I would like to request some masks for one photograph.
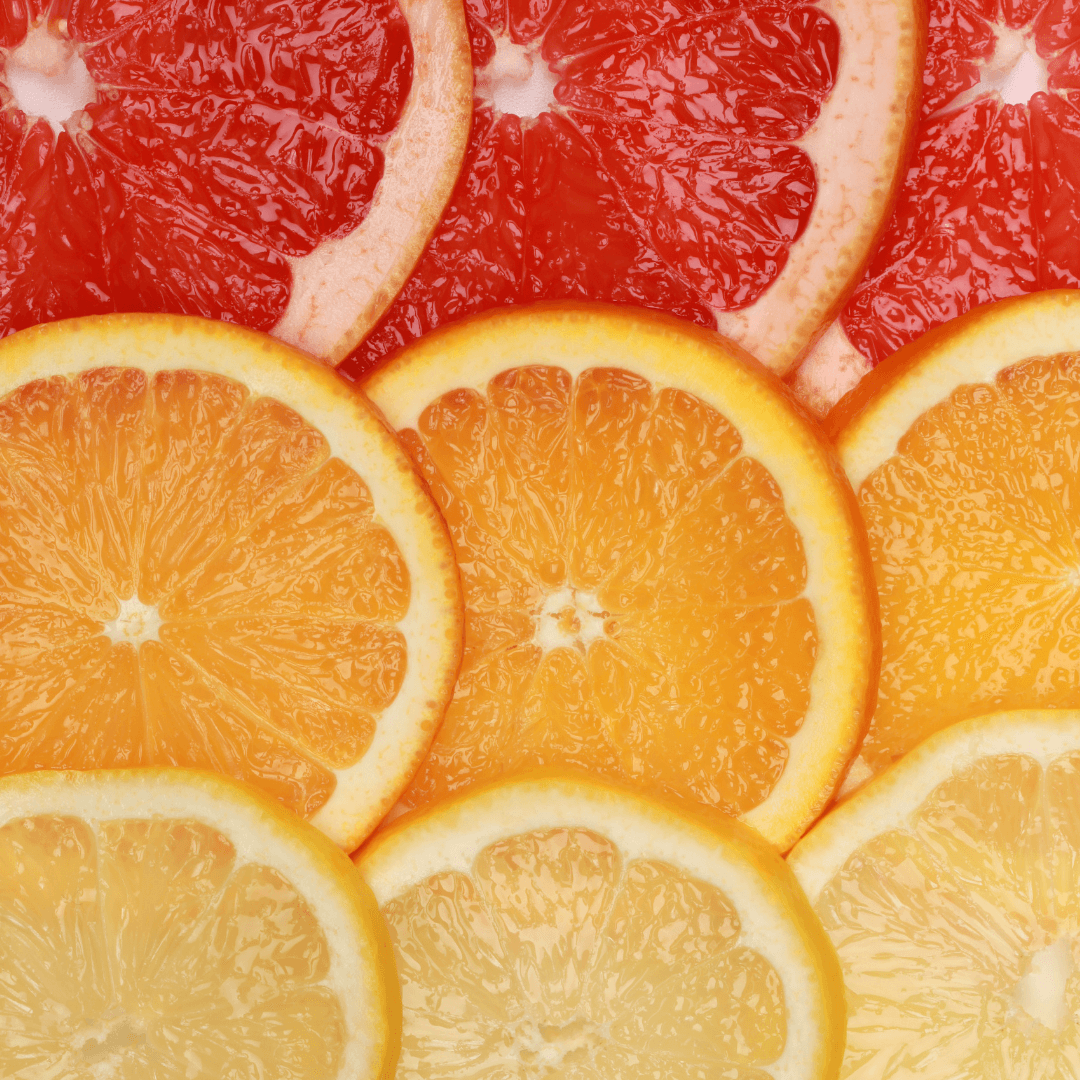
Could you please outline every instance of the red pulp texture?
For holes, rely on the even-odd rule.
[[[466,163],[446,215],[410,281],[372,333],[339,369],[358,380],[405,344],[440,325],[492,307],[539,300],[578,299],[632,303],[715,326],[712,310],[748,307],[777,277],[809,217],[816,192],[813,166],[804,151],[790,144],[811,126],[834,83],[840,44],[836,24],[815,8],[781,0],[733,4],[710,0],[519,0],[467,0],[475,68],[480,72],[495,54],[495,38],[505,34],[517,45],[539,46],[542,59],[561,77],[555,91],[558,108],[525,123],[478,100]]]
[[[204,315],[269,330],[285,311],[292,283],[288,257],[306,255],[325,239],[346,235],[363,220],[384,167],[380,146],[396,126],[412,81],[412,52],[407,26],[394,0],[10,0],[0,0],[0,45],[11,49],[40,21],[74,42],[98,88],[98,100],[56,136],[46,120],[25,117],[7,94],[0,119],[0,335],[51,319],[113,311],[162,311]]]
[[[1045,289],[1080,286],[1080,26],[1079,0],[1007,0],[1003,8],[993,0],[931,0],[928,56],[924,72],[921,128],[894,215],[866,274],[843,313],[841,322],[852,343],[874,364],[933,327],[986,302]],[[1048,93],[1036,93],[1026,105],[1005,103],[994,93],[950,110],[949,102],[981,81],[977,62],[993,55],[996,39],[992,25],[999,22],[1017,30],[1028,28],[1048,69]]]

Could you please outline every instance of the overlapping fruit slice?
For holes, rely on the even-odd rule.
[[[744,825],[715,818],[706,823],[663,805],[592,781],[556,775],[484,787],[419,813],[380,834],[358,855],[358,865],[374,891],[393,939],[405,1006],[399,1080],[444,1080],[469,1075],[535,1080],[555,1076],[584,1080],[682,1077],[809,1080],[835,1077],[842,1045],[843,1003],[836,963],[822,932],[782,860]]]
[[[916,1075],[931,1080],[954,1080],[959,1077],[1070,1077],[1080,1066],[1080,1015],[1078,869],[1080,863],[1080,713],[1032,712],[992,714],[939,732],[825,818],[792,852],[790,862],[839,953],[847,994],[847,1047],[841,1076],[870,1080],[892,1080]]]
[[[367,383],[367,390],[399,432],[449,523],[465,585],[466,655],[455,695],[429,756],[403,798],[406,807],[426,803],[485,777],[528,764],[564,762],[679,794],[748,819],[778,845],[790,845],[828,800],[858,739],[877,658],[869,574],[849,491],[837,478],[828,448],[761,370],[715,337],[672,320],[600,307],[558,305],[480,317],[415,344]]]
[[[491,307],[542,299],[585,299],[635,303],[722,328],[770,365],[785,370],[833,310],[862,265],[885,214],[911,122],[921,55],[915,12],[907,3],[831,4],[826,9],[784,0],[742,6],[714,0],[701,4],[574,0],[561,4],[468,0],[477,89],[476,114],[466,165],[440,228],[398,301],[343,369],[357,379],[398,348],[434,327]]]
[[[77,1080],[163,1080],[167,1077],[258,1076],[273,1080],[375,1080],[392,1070],[400,1032],[400,1003],[384,925],[370,896],[345,856],[309,826],[239,784],[176,769],[83,774],[34,774],[0,779],[0,1074],[10,1078],[61,1076]]]
[[[929,37],[919,132],[893,216],[865,274],[835,327],[830,330],[800,376],[800,392],[821,410],[828,407],[872,366],[932,328],[980,304],[1040,290],[1080,286],[1080,254],[1075,243],[1080,201],[1080,5],[1073,0],[930,0]]]
[[[0,772],[161,764],[198,766],[245,778],[315,822],[346,848],[355,846],[391,805],[429,743],[450,693],[461,647],[456,577],[443,523],[399,449],[360,397],[305,358],[256,334],[194,319],[102,317],[26,331],[0,348]]]
[[[456,179],[467,134],[469,99],[467,36],[461,8],[448,0],[397,0],[212,4],[188,0],[14,0],[0,12],[0,334],[60,317],[115,311],[173,311],[216,317],[279,333],[320,355],[339,360],[385,307],[422,250]],[[393,189],[390,205],[379,181]]]

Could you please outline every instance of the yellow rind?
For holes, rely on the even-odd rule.
[[[401,999],[391,939],[372,893],[340,848],[314,827],[244,783],[214,773],[176,768],[144,768],[79,772],[44,770],[0,777],[0,825],[30,816],[55,814],[99,822],[122,819],[186,819],[199,821],[228,837],[244,861],[256,861],[280,871],[319,915],[334,916],[319,921],[331,945],[332,962],[344,976],[355,971],[357,1001],[342,1001],[346,1017],[353,1020],[348,1039],[355,1041],[359,1024],[370,1043],[367,1062],[355,1062],[338,1080],[391,1080],[395,1076],[401,1036]]]
[[[660,313],[596,304],[559,302],[485,313],[426,335],[369,378],[363,387],[396,431],[415,427],[424,408],[443,393],[464,386],[484,393],[490,379],[505,369],[535,362],[561,366],[575,376],[590,367],[620,367],[647,377],[654,386],[686,390],[716,409],[740,430],[745,452],[766,466],[784,493],[785,509],[803,538],[819,640],[810,709],[799,733],[790,742],[793,754],[769,798],[743,817],[782,851],[791,846],[831,800],[864,733],[875,696],[880,651],[876,593],[861,515],[832,448],[780,380],[742,349],[717,334]]]
[[[834,1080],[838,1075],[844,1052],[846,1020],[842,975],[834,948],[784,860],[758,833],[740,822],[708,808],[662,800],[623,784],[597,780],[573,769],[544,768],[480,784],[437,803],[408,813],[375,835],[353,857],[381,906],[428,878],[449,869],[467,872],[472,865],[469,856],[504,838],[535,829],[566,827],[591,829],[613,841],[625,859],[655,858],[720,888],[736,908],[743,927],[744,943],[762,952],[780,973],[800,971],[805,979],[798,988],[784,981],[787,1004],[804,1013],[790,1027],[808,1036],[812,1045],[802,1046],[795,1071],[783,1071],[783,1077],[804,1080]],[[767,951],[762,942],[746,941],[766,920],[771,924]],[[753,901],[739,906],[740,889],[732,884],[739,881]]]
[[[332,453],[354,468],[371,490],[377,519],[390,531],[406,560],[411,580],[410,611],[399,627],[406,636],[409,661],[406,683],[379,721],[372,746],[357,764],[336,772],[337,788],[311,821],[346,850],[353,850],[388,812],[426,754],[451,697],[460,663],[464,628],[461,589],[451,541],[443,519],[409,459],[364,395],[304,354],[265,335],[238,326],[187,316],[122,313],[61,321],[27,329],[0,341],[0,399],[29,381],[61,375],[69,377],[97,367],[137,368],[149,372],[181,368],[217,374],[240,382],[254,394],[271,397],[293,409],[327,438]]]

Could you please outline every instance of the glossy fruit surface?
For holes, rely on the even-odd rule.
[[[986,715],[940,731],[825,817],[792,851],[789,861],[838,951],[847,993],[847,1046],[841,1077],[888,1080],[916,1075],[932,1080],[995,1075],[1025,1080],[1075,1075],[1080,1058],[1077,873],[1080,862],[1080,713],[1030,711]]]
[[[5,975],[0,990],[0,1071],[6,1077],[54,1076],[132,1080],[243,1075],[289,1080],[386,1080],[393,1075],[400,1039],[400,998],[386,931],[372,897],[345,856],[317,831],[245,786],[214,775],[174,769],[86,773],[40,773],[0,778],[0,957]]]
[[[361,396],[301,354],[251,331],[182,316],[108,316],[52,324],[23,332],[0,345],[0,772],[165,764],[210,768],[248,780],[316,823],[347,849],[356,846],[390,806],[425,752],[450,695],[460,650],[460,600],[450,544],[441,520],[404,455]]]
[[[842,1057],[843,999],[836,959],[786,865],[750,828],[720,816],[698,817],[637,794],[574,775],[552,773],[487,785],[411,816],[376,836],[356,857],[391,929],[405,1004],[399,1080],[453,1078],[467,1073],[534,1080],[553,1075],[581,1078],[784,1077],[793,1080],[833,1080]]]
[[[857,511],[830,449],[766,372],[728,342],[673,319],[601,306],[560,304],[481,316],[416,343],[365,385],[425,476],[451,530],[465,591],[467,645],[455,696],[429,757],[404,795],[403,806],[423,805],[480,779],[530,764],[565,763],[669,792],[742,816],[782,848],[791,844],[827,802],[860,737],[877,664],[872,586]]]

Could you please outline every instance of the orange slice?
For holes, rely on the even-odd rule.
[[[172,1077],[254,1076],[298,1080],[390,1080],[400,1045],[400,999],[386,927],[369,892],[345,856],[316,830],[247,787],[211,774],[163,769],[83,773],[38,773],[0,779],[0,1074],[8,1078],[59,1077],[129,1080]]]
[[[402,804],[415,807],[511,767],[563,762],[669,792],[742,816],[780,847],[790,845],[827,803],[861,735],[877,658],[871,579],[854,505],[829,448],[765,371],[716,336],[665,317],[589,305],[555,305],[480,317],[420,341],[372,379],[366,388],[402,437],[450,525],[464,584],[467,624],[464,667],[444,725]]]
[[[1080,379],[1080,293],[1061,290],[986,306],[930,333],[881,366],[842,403],[832,418],[841,459],[855,488],[869,534],[881,609],[883,656],[877,704],[853,782],[885,767],[930,733],[960,719],[993,709],[1080,706],[1080,655],[1076,643],[1080,574],[1080,528],[1074,484]]]
[[[699,1080],[834,1080],[843,1047],[844,1002],[836,958],[785,863],[751,830],[719,815],[691,815],[630,791],[558,772],[480,787],[408,817],[377,835],[356,857],[390,927],[405,1005],[399,1080],[451,1080],[462,1077]]]
[[[186,317],[109,316],[48,325],[5,339],[0,350],[0,772],[154,764],[198,766],[246,778],[311,820],[347,849],[356,846],[389,808],[425,753],[451,692],[460,652],[460,592],[446,529],[409,462],[363,398],[302,355],[259,334]]]
[[[841,1076],[869,1080],[918,1076],[927,1080],[955,1080],[960,1077],[1073,1077],[1080,1062],[1080,946],[1076,935],[1080,922],[1080,712],[1034,710],[990,715],[959,723],[934,735],[828,815],[796,847],[788,859],[838,951],[847,993],[847,1047]]]

